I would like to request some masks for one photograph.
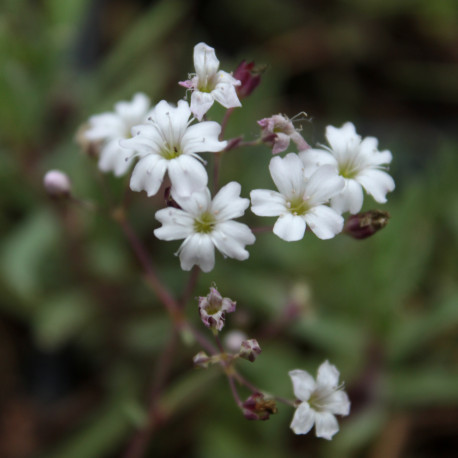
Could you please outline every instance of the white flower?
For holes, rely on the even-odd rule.
[[[172,196],[182,209],[178,209],[169,207],[156,212],[156,219],[161,222],[162,226],[154,231],[155,235],[160,239],[169,241],[185,239],[178,251],[182,270],[190,270],[193,265],[197,265],[206,273],[213,269],[215,261],[214,249],[215,247],[225,256],[239,260],[246,260],[250,255],[245,249],[245,245],[254,244],[255,238],[248,226],[232,220],[241,216],[249,205],[249,200],[240,197],[241,185],[236,182],[231,182],[220,189],[212,201],[208,188],[197,191],[187,197],[179,195],[172,190]]]
[[[318,369],[316,381],[308,372],[301,370],[295,370],[288,372],[293,384],[293,388],[296,398],[302,401],[297,408],[290,426],[295,434],[307,434],[315,423],[315,428],[316,436],[330,440],[339,430],[339,426],[335,415],[348,415],[350,410],[350,402],[347,395],[343,390],[343,385],[338,385],[339,373],[336,367],[325,361]]]
[[[339,129],[329,125],[326,129],[326,135],[330,148],[322,149],[310,149],[299,154],[306,167],[320,166],[326,164],[334,166],[345,180],[345,186],[342,192],[331,199],[331,206],[340,213],[348,211],[353,214],[357,213],[361,210],[363,201],[363,187],[378,203],[386,203],[386,193],[394,190],[395,184],[391,176],[382,170],[386,164],[391,163],[392,155],[390,151],[377,151],[378,141],[375,137],[367,137],[363,139],[356,133],[354,125],[348,122]]]
[[[136,151],[141,157],[134,169],[131,177],[130,186],[133,191],[140,191],[145,190],[149,197],[157,193],[167,172],[176,193],[183,195],[187,195],[206,186],[208,179],[207,172],[201,163],[202,159],[195,153],[202,152],[217,152],[222,150],[227,146],[227,141],[218,141],[218,137],[221,131],[221,127],[218,123],[209,121],[190,125],[192,121],[190,108],[186,101],[180,100],[176,107],[163,100],[154,107],[146,123],[135,127],[137,134],[130,139],[121,141],[122,146]]]
[[[198,120],[201,120],[204,115],[211,107],[215,101],[219,102],[225,108],[240,107],[241,105],[237,95],[235,87],[242,84],[225,71],[218,71],[219,65],[219,61],[216,57],[214,49],[204,43],[199,43],[194,48],[194,66],[197,73],[191,79],[180,83],[179,84],[193,91],[191,98],[191,110]]]
[[[112,171],[117,176],[124,175],[132,163],[131,158],[133,151],[127,151],[119,145],[119,140],[131,137],[131,128],[136,125],[145,121],[150,105],[150,100],[145,94],[136,93],[131,102],[123,101],[116,103],[114,112],[108,112],[92,116],[89,120],[89,127],[83,134],[85,139],[91,141],[103,141],[98,164],[100,170],[104,172]]]
[[[319,239],[330,239],[342,230],[343,224],[343,219],[337,212],[326,205],[330,198],[342,190],[344,186],[344,180],[336,174],[335,169],[329,165],[318,168],[309,177],[298,155],[290,153],[283,158],[277,156],[271,159],[269,167],[272,178],[280,192],[261,189],[251,191],[252,211],[258,216],[279,216],[274,226],[273,231],[276,235],[286,241],[296,241],[303,238],[307,224]]]

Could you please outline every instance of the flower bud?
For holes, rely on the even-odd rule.
[[[69,177],[64,172],[57,170],[49,170],[45,175],[43,180],[43,184],[45,189],[49,196],[54,197],[69,197],[71,189],[71,183]]]
[[[276,114],[269,118],[265,118],[257,121],[258,125],[262,128],[262,141],[272,146],[272,153],[275,154],[281,153],[287,149],[291,140],[295,143],[299,151],[304,151],[310,147],[303,137],[295,127],[292,120],[286,116],[281,114]]]
[[[204,352],[202,351],[198,353],[193,357],[193,363],[197,366],[204,368],[208,368],[210,361],[211,363],[211,358]]]
[[[370,210],[372,211],[363,212],[355,215],[351,215],[347,220],[344,227],[343,232],[357,239],[364,239],[371,236],[385,227],[388,223],[390,216],[388,212],[380,210]]]
[[[228,313],[234,312],[237,304],[229,298],[223,298],[216,287],[212,286],[208,295],[204,297],[199,297],[199,312],[202,322],[207,326],[219,331],[223,328],[225,319],[225,314]]]
[[[240,99],[247,97],[251,94],[260,83],[261,79],[261,73],[264,69],[259,70],[254,68],[254,62],[247,63],[246,61],[242,61],[233,74],[233,77],[241,82],[240,86],[236,87],[237,94]]]
[[[277,411],[275,400],[271,399],[266,399],[262,393],[254,393],[245,400],[242,405],[242,410],[244,415],[246,419],[251,420],[261,420],[263,421],[268,420],[271,414],[275,414]]]
[[[256,339],[250,339],[242,342],[239,353],[239,357],[249,360],[250,362],[254,362],[257,356],[261,353],[261,349]]]

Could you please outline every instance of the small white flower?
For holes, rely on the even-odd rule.
[[[331,206],[340,213],[348,211],[353,214],[357,213],[361,210],[363,202],[363,187],[379,203],[386,203],[386,193],[394,190],[395,184],[391,176],[382,169],[392,161],[392,155],[390,151],[377,151],[378,141],[375,137],[367,137],[362,140],[356,132],[354,124],[347,122],[340,129],[329,125],[326,129],[326,135],[330,148],[322,149],[310,149],[299,154],[306,167],[320,166],[326,164],[334,166],[345,180],[345,186],[342,192],[332,198]]]
[[[231,182],[220,189],[212,201],[208,188],[197,191],[186,197],[178,194],[172,190],[172,196],[182,209],[170,208],[160,209],[155,216],[163,225],[154,231],[157,238],[167,241],[185,239],[178,251],[182,270],[189,270],[195,265],[199,266],[205,273],[213,269],[215,261],[214,247],[215,247],[225,256],[239,260],[246,260],[250,255],[245,249],[245,245],[254,244],[255,238],[248,226],[232,220],[242,216],[249,205],[249,200],[240,197],[241,185],[236,182]]]
[[[112,171],[117,177],[125,174],[132,163],[131,158],[133,151],[127,151],[119,145],[119,140],[131,137],[131,128],[136,125],[145,121],[150,105],[150,100],[145,94],[137,93],[130,102],[124,101],[118,102],[115,106],[114,112],[108,112],[92,116],[89,120],[89,127],[83,134],[86,140],[103,142],[100,153],[98,165],[100,170],[104,172]]]
[[[260,216],[279,216],[274,226],[273,231],[276,235],[286,241],[296,241],[303,238],[307,224],[319,239],[331,239],[343,229],[343,218],[337,212],[326,205],[330,198],[342,190],[344,186],[344,180],[336,174],[335,168],[328,166],[319,167],[309,177],[299,156],[293,153],[289,153],[283,158],[277,156],[271,159],[269,167],[272,178],[280,192],[262,189],[251,191],[252,212]]]
[[[290,426],[295,434],[304,434],[308,433],[315,423],[315,428],[316,436],[330,440],[339,430],[339,426],[335,415],[340,415],[345,416],[349,414],[350,408],[350,402],[347,395],[343,390],[343,385],[338,385],[339,371],[326,360],[318,369],[316,381],[308,372],[301,370],[294,370],[289,372],[293,385],[294,394],[299,401],[301,401],[296,410]]]
[[[236,80],[232,75],[224,71],[218,71],[219,65],[219,61],[216,57],[214,48],[209,46],[204,43],[199,43],[194,48],[194,66],[197,73],[191,79],[180,83],[179,84],[193,91],[191,97],[191,111],[199,121],[211,107],[215,101],[219,102],[224,108],[240,107],[241,105],[237,95],[235,87],[241,85],[240,81]]]
[[[145,190],[149,197],[157,193],[167,172],[176,194],[187,195],[206,186],[208,179],[207,172],[202,164],[203,160],[196,154],[200,152],[217,152],[222,150],[227,146],[227,141],[219,141],[218,137],[221,131],[221,127],[218,123],[209,121],[190,125],[193,119],[190,120],[191,112],[187,101],[180,100],[176,107],[163,100],[155,106],[145,124],[133,127],[137,134],[130,139],[121,141],[122,146],[136,151],[141,157],[134,169],[131,177],[130,186],[133,191],[140,191]]]

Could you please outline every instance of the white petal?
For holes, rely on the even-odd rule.
[[[130,182],[130,188],[134,191],[140,191],[145,190],[148,196],[155,195],[161,186],[167,167],[167,161],[157,155],[151,154],[139,160],[133,171]]]
[[[318,369],[317,378],[317,384],[327,386],[333,387],[337,387],[339,378],[339,372],[335,366],[331,364],[327,360],[322,363]]]
[[[227,145],[227,141],[219,141],[218,137],[221,131],[221,127],[218,123],[211,121],[205,121],[193,125],[188,128],[182,138],[181,145],[184,154],[188,155],[200,152],[218,152],[223,150]]]
[[[251,191],[250,196],[252,204],[251,208],[252,212],[259,216],[278,216],[282,214],[287,210],[285,197],[281,194],[275,191],[260,189]]]
[[[178,252],[182,269],[188,271],[195,265],[197,265],[201,268],[203,272],[208,272],[213,269],[215,261],[214,247],[209,235],[197,233],[188,237],[181,246]]]
[[[194,90],[191,96],[191,110],[195,117],[200,121],[201,121],[203,117],[211,107],[214,102],[214,98],[211,93],[201,92],[197,90]]]
[[[328,412],[316,412],[315,419],[315,426],[316,436],[327,439],[327,440],[331,440],[334,435],[339,431],[339,426],[337,420],[334,415]]]
[[[294,394],[296,398],[302,401],[308,401],[312,392],[315,388],[316,384],[314,379],[308,372],[301,370],[296,369],[291,371],[288,373],[292,381]]]
[[[299,405],[294,414],[293,419],[290,425],[291,428],[295,434],[307,434],[312,428],[315,421],[315,410],[311,409],[307,402],[304,402]]]
[[[334,414],[344,415],[348,415],[350,411],[350,402],[347,393],[341,390],[337,390],[328,397],[326,401],[326,409],[330,412]]]
[[[253,244],[255,241],[255,237],[247,225],[230,220],[216,225],[211,235],[212,240],[217,249],[224,255],[239,260],[245,260],[250,256],[244,246]]]
[[[194,217],[199,217],[203,213],[211,211],[211,195],[209,189],[205,187],[195,191],[188,195],[179,194],[175,188],[172,189],[172,196],[175,201],[181,206],[181,208]]]
[[[286,241],[297,241],[302,239],[304,235],[306,227],[306,224],[303,217],[286,213],[278,218],[273,228],[273,231],[277,236]]]
[[[126,125],[129,126],[139,123],[145,120],[150,104],[150,100],[145,94],[141,93],[136,93],[130,102],[124,101],[118,102],[115,106],[115,110],[117,114],[121,117]]]
[[[174,159],[168,161],[168,174],[175,192],[179,195],[186,196],[191,194],[195,191],[199,191],[207,185],[208,179],[207,173],[205,169],[199,161],[191,156],[186,155],[182,155]]]
[[[157,133],[154,137],[148,137],[140,134],[128,139],[121,139],[119,143],[121,147],[139,152],[143,155],[147,155],[152,154],[159,155],[164,146],[164,142]]]
[[[99,169],[104,172],[112,171],[117,176],[121,176],[125,174],[133,162],[132,158],[133,150],[126,149],[121,147],[118,140],[112,140],[103,147],[100,154],[98,165]]]
[[[216,216],[218,221],[221,221],[238,218],[242,216],[250,203],[249,199],[244,198],[240,198],[241,186],[238,182],[230,182],[221,188],[215,196],[212,203],[211,209],[212,213]]]
[[[372,195],[375,200],[380,203],[385,203],[387,199],[386,198],[387,193],[394,190],[395,186],[394,180],[390,175],[385,172],[378,170],[369,169],[362,172],[355,178],[364,188],[368,193]]]
[[[332,126],[327,126],[326,131],[326,137],[330,146],[335,153],[337,153],[337,157],[338,157],[347,150],[347,146],[350,142],[354,142],[358,143],[360,140],[360,136],[356,132],[355,128],[353,124],[347,121],[341,128],[337,128]]]
[[[342,231],[344,220],[336,211],[324,205],[321,205],[311,208],[304,217],[306,222],[317,237],[323,240],[333,238],[334,236]]]
[[[327,151],[318,149],[307,149],[309,150],[303,151],[298,154],[304,165],[305,169],[305,176],[310,177],[315,170],[319,167],[323,165],[330,165],[334,166],[337,171],[337,162],[335,158],[332,154]]]
[[[194,50],[194,66],[198,77],[204,79],[216,73],[219,67],[219,60],[216,58],[215,49],[202,42],[195,45]]]
[[[241,103],[238,98],[234,84],[222,83],[218,83],[215,88],[211,93],[215,100],[219,103],[225,108],[240,107]]]
[[[337,174],[337,170],[331,165],[325,165],[318,168],[310,177],[305,187],[305,195],[310,205],[318,205],[329,202],[330,198],[339,193],[345,187],[345,180]]]
[[[331,207],[339,213],[341,214],[348,211],[352,214],[356,214],[361,210],[363,202],[363,193],[361,185],[356,181],[352,179],[345,179],[345,186],[343,190],[338,194],[334,196],[331,200]]]
[[[89,128],[84,132],[84,136],[88,141],[107,140],[114,139],[123,137],[125,134],[125,129],[124,124],[120,118],[115,113],[103,113],[101,114],[92,116],[89,120]]]
[[[193,227],[194,219],[188,214],[182,210],[173,208],[165,208],[156,212],[155,216],[158,221],[162,223],[162,227],[155,229],[154,233],[157,238],[168,241],[184,239],[193,233]]]
[[[292,198],[300,196],[302,197],[304,187],[303,164],[297,154],[289,153],[284,158],[278,157],[272,158],[269,165],[269,169],[273,180],[281,193],[288,198]]]
[[[183,100],[179,101],[176,107],[163,100],[162,99],[154,108],[150,115],[152,122],[156,124],[157,127],[168,142],[170,146],[177,146],[180,144],[181,138],[185,132],[187,127],[191,111],[187,102]]]

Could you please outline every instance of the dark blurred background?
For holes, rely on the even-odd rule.
[[[183,338],[162,405],[168,418],[152,438],[147,456],[226,457],[243,456],[413,458],[456,456],[458,413],[458,298],[457,277],[458,189],[456,176],[458,137],[458,3],[454,0],[305,0],[136,1],[118,0],[2,0],[0,20],[0,454],[4,458],[44,457],[121,457],[134,432],[145,423],[149,384],[155,361],[170,333],[168,319],[145,283],[140,269],[118,227],[109,218],[49,200],[42,189],[42,176],[49,168],[59,168],[70,174],[75,195],[107,206],[107,188],[114,202],[121,200],[127,181],[106,176],[102,187],[93,159],[82,153],[74,138],[79,127],[90,115],[113,109],[113,104],[143,90],[155,103],[162,99],[174,102],[185,95],[177,83],[193,71],[192,50],[200,40],[215,48],[223,70],[233,71],[243,58],[265,68],[260,86],[229,121],[228,137],[242,133],[248,141],[259,136],[256,120],[281,112],[291,117],[305,110],[309,117],[301,124],[308,143],[324,142],[324,127],[352,121],[361,135],[378,137],[381,149],[391,149],[394,158],[391,171],[398,186],[385,207],[393,218],[386,229],[369,240],[357,241],[341,236],[325,243],[307,235],[302,242],[287,245],[270,234],[260,234],[247,262],[217,259],[215,271],[201,276],[195,294],[204,295],[212,282],[238,302],[238,312],[226,322],[229,329],[240,329],[259,340],[264,352],[254,364],[241,365],[241,371],[266,390],[292,397],[287,371],[299,367],[313,372],[327,358],[340,369],[352,401],[352,414],[341,423],[341,431],[330,444],[313,436],[295,437],[289,429],[292,411],[284,406],[267,423],[244,421],[230,396],[226,379],[215,370],[195,371],[190,360],[200,347]],[[162,243],[153,237],[154,211],[163,205],[161,196],[151,199],[131,193],[130,219],[160,265],[162,279],[179,293],[186,278],[173,254],[180,244]],[[240,180],[245,197],[253,188],[273,186],[266,168],[271,157],[267,147],[235,151],[223,161],[222,181]],[[300,318],[283,329],[285,305],[300,304]],[[197,322],[196,303],[188,304],[188,315]],[[215,107],[209,115],[220,122],[224,111]],[[260,224],[254,216],[246,215],[249,224]],[[367,198],[365,210],[377,206]]]

